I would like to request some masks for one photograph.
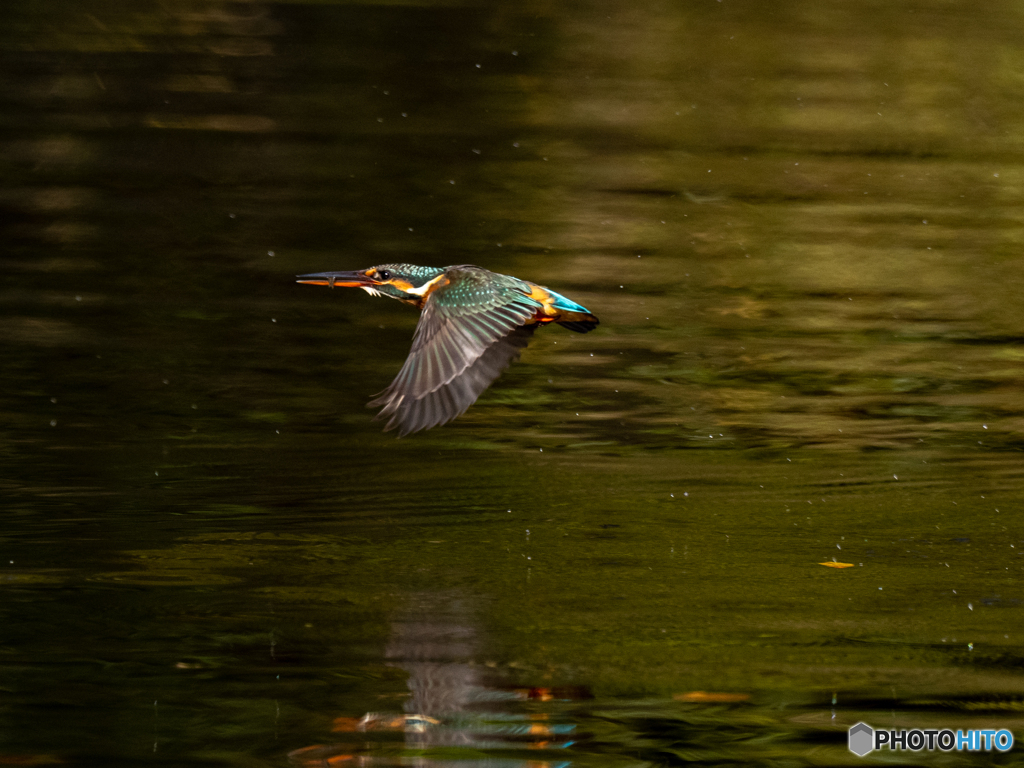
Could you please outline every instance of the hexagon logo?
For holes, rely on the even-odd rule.
[[[865,723],[860,722],[849,728],[848,734],[848,747],[851,752],[861,757],[866,755],[873,750],[873,729]]]

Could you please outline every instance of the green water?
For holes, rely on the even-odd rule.
[[[410,766],[416,768],[548,768],[698,764],[1019,764],[1020,745],[1005,753],[884,752],[862,760],[846,750],[846,730],[860,719],[878,728],[1006,728],[1023,739],[1024,321],[1020,250],[1024,237],[1024,4],[755,2],[405,3],[14,0],[0,36],[0,765]],[[393,263],[475,264],[550,286],[598,314],[602,326],[585,336],[545,327],[512,368],[456,423],[397,441],[364,406],[401,368],[417,319],[414,309],[356,291],[295,285],[295,274]]]

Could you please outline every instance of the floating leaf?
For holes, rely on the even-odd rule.
[[[832,561],[824,562],[818,564],[820,565],[839,569],[852,567],[855,565],[851,563],[845,563]]]
[[[698,691],[691,692],[673,695],[673,699],[679,701],[705,703],[732,703],[746,701],[750,700],[750,694],[742,693],[710,692]]]

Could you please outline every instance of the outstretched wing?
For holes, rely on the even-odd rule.
[[[398,428],[400,436],[446,423],[464,413],[487,387],[517,358],[532,336],[535,326],[519,326],[486,349],[482,354],[459,375],[430,392],[418,397],[406,395],[397,390],[394,383],[379,397],[368,404],[372,407],[384,405],[377,418],[391,416],[385,429]]]
[[[535,327],[525,325],[542,306],[530,296],[531,287],[523,281],[470,266],[459,266],[446,269],[447,283],[430,294],[426,300],[409,356],[396,378],[381,395],[369,403],[370,407],[383,406],[377,418],[391,416],[385,429],[398,428],[401,435],[443,424],[461,415],[519,354],[528,342]]]

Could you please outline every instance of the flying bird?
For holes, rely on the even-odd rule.
[[[472,265],[459,265],[440,268],[403,264],[387,264],[356,271],[315,273],[297,276],[299,283],[337,287],[359,287],[373,296],[388,296],[421,309],[421,316],[414,335],[411,351],[395,380],[367,406],[381,408],[377,418],[390,417],[384,430],[397,428],[400,436],[444,424],[463,414],[481,394],[521,352],[538,326],[553,322],[583,334],[597,327],[599,320],[584,307],[546,287]]]

